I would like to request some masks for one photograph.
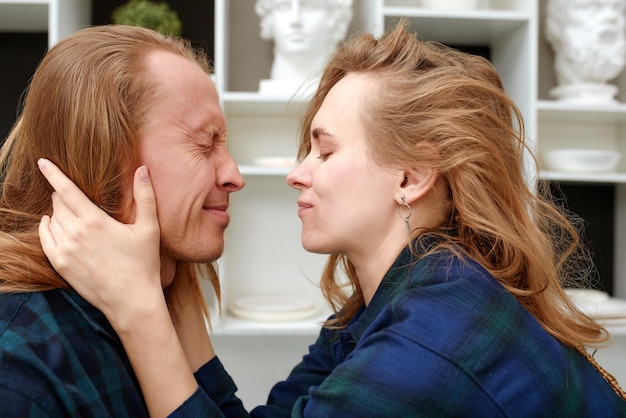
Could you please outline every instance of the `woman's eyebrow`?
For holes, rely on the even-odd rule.
[[[327,131],[323,128],[317,128],[313,129],[311,134],[314,139],[318,139],[321,136],[327,136],[332,138],[333,136],[332,134]]]

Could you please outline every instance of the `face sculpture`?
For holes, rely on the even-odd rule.
[[[274,0],[273,12],[269,16],[273,30],[273,38],[276,50],[283,54],[307,54],[312,56],[319,55],[325,55],[334,47],[328,26],[329,13],[327,9],[325,0]]]
[[[625,8],[626,2],[622,0],[549,0],[547,10],[546,33],[547,38],[555,50],[555,67],[558,84],[563,85],[582,83],[604,83],[616,77],[624,67],[626,55]]]
[[[344,39],[352,16],[352,0],[257,0],[255,10],[260,19],[260,35],[262,39],[273,41],[273,52],[274,56],[269,79],[261,81],[261,91],[271,92],[290,91],[301,86],[302,82],[309,78],[315,80],[315,84],[329,57],[334,51],[340,41]]]

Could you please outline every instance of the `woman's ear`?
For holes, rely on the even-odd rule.
[[[432,168],[422,168],[422,169],[410,171],[405,171],[400,186],[400,192],[405,198],[407,203],[411,204],[423,197],[434,187],[438,178],[438,173],[436,169]]]

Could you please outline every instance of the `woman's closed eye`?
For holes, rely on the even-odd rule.
[[[316,158],[322,161],[326,161],[330,156],[333,153],[327,152],[329,153],[320,153],[320,155]]]

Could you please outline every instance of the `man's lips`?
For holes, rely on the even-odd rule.
[[[230,217],[227,212],[228,204],[219,204],[217,205],[211,205],[203,206],[203,210],[214,216],[220,218],[227,225],[230,221]]]

